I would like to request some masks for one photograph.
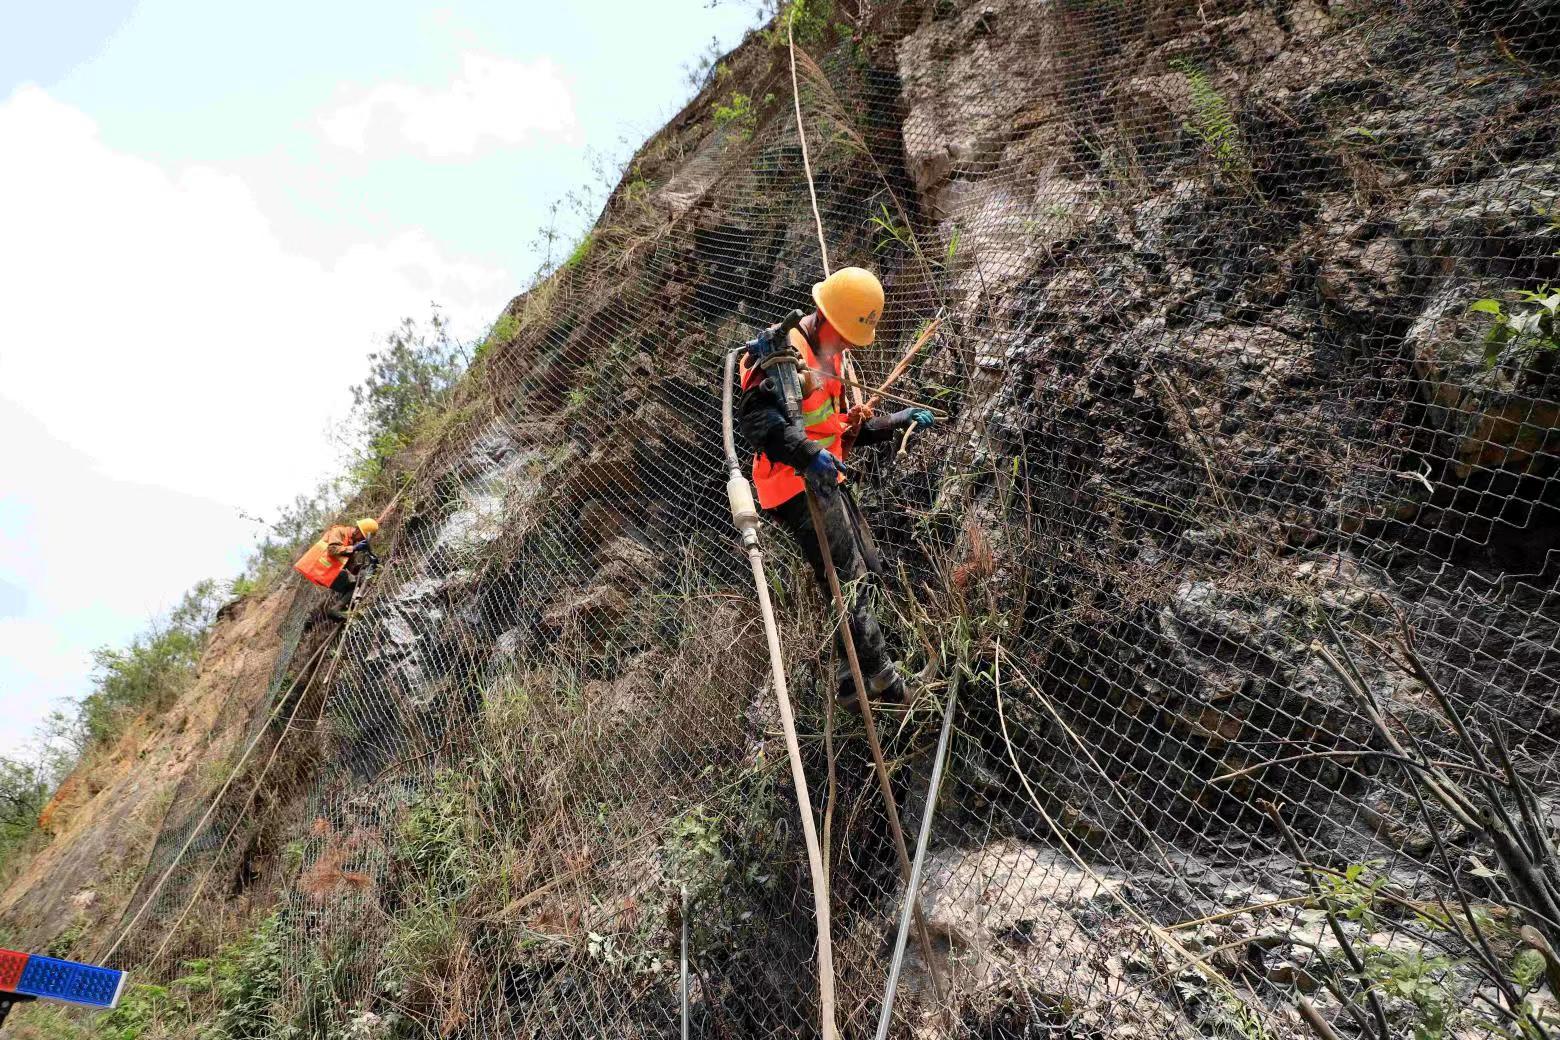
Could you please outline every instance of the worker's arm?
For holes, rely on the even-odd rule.
[[[327,531],[325,538],[327,550],[330,556],[339,559],[344,559],[351,556],[355,548],[352,542],[350,529],[343,526],[336,526]]]
[[[889,440],[911,425],[915,425],[924,428],[932,425],[934,417],[929,409],[912,407],[891,413],[875,416],[858,427],[855,443],[858,448]]]
[[[804,427],[787,419],[782,402],[768,379],[759,378],[759,373],[754,371],[752,380],[745,386],[738,406],[740,427],[748,444],[768,457],[772,462],[788,465],[798,470],[803,470],[822,449],[818,443],[809,439]]]

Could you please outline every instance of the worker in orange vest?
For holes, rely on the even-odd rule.
[[[342,598],[338,607],[330,611],[331,616],[344,619],[342,608],[349,604],[356,587],[357,576],[372,557],[369,539],[379,531],[379,522],[372,518],[365,518],[352,525],[333,525],[294,566],[307,579],[338,594]]]
[[[839,466],[851,448],[886,441],[909,426],[930,427],[935,416],[925,408],[910,408],[877,417],[864,407],[847,411],[840,376],[843,351],[872,344],[885,297],[880,280],[866,269],[847,266],[812,287],[816,310],[787,334],[804,361],[800,423],[791,420],[778,390],[758,364],[781,344],[774,343],[779,328],[768,330],[749,344],[742,359],[741,429],[749,444],[759,451],[751,471],[760,506],[795,537],[827,600],[831,596],[825,567],[803,490],[812,490],[819,506],[832,559],[842,585],[849,583],[849,622],[869,697],[874,701],[905,701],[905,683],[889,653],[873,607],[883,570],[864,517]],[[837,635],[837,697],[844,706],[859,708],[841,637]]]

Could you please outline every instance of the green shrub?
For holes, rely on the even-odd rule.
[[[504,313],[493,325],[474,351],[473,360],[480,360],[491,350],[514,339],[520,329],[520,321],[515,315]]]
[[[117,737],[129,719],[144,709],[163,709],[187,687],[195,674],[220,597],[214,582],[206,580],[193,587],[163,621],[154,624],[150,630],[134,638],[125,650],[101,647],[93,651],[94,674],[92,691],[80,701],[78,710],[79,746],[84,747],[106,743]]]
[[[260,1040],[274,1036],[278,1022],[284,981],[297,969],[286,950],[285,931],[278,911],[265,918],[250,936],[226,948],[211,961],[191,962],[195,970],[183,982],[196,991],[208,988],[219,1006],[206,1040]]]
[[[184,1017],[179,1012],[188,1010],[188,1003],[174,997],[169,988],[147,984],[139,984],[130,986],[121,999],[118,1007],[100,1017],[94,1024],[93,1035],[96,1040],[136,1040],[152,1032],[172,1018]]]
[[[467,367],[468,348],[453,338],[441,313],[435,308],[425,328],[409,317],[387,336],[384,349],[369,356],[370,376],[352,388],[353,414],[348,436],[356,435],[359,443],[358,458],[348,474],[355,492],[374,485],[390,458],[413,441],[419,422],[443,403]]]
[[[1520,362],[1539,354],[1553,352],[1560,348],[1560,327],[1555,319],[1560,312],[1560,289],[1552,290],[1547,284],[1536,292],[1518,291],[1514,294],[1518,305],[1507,311],[1500,300],[1488,298],[1476,301],[1470,308],[1472,312],[1490,315],[1493,321],[1485,336],[1485,362],[1487,367],[1494,367],[1504,355]]]
[[[412,804],[397,830],[392,855],[397,867],[426,885],[430,892],[444,898],[458,898],[469,892],[475,871],[475,858],[473,844],[466,832],[472,818],[472,808],[460,775],[446,770],[437,776],[431,789],[421,794]]]
[[[1381,992],[1412,1007],[1412,1017],[1409,1024],[1414,1040],[1442,1040],[1458,1013],[1459,995],[1455,986],[1454,961],[1445,957],[1426,957],[1419,953],[1366,945],[1362,954],[1368,976]]]
[[[42,767],[0,756],[0,869],[37,831],[38,817],[47,802],[51,785]]]
[[[784,47],[788,45],[788,27],[798,46],[812,46],[826,41],[835,23],[835,12],[833,0],[792,0],[775,21],[773,28],[762,32],[765,43],[772,47]]]
[[[575,269],[582,265],[589,257],[594,249],[595,241],[595,233],[592,231],[587,233],[571,252],[569,256],[565,261],[563,266],[567,269]]]
[[[743,139],[747,139],[751,137],[756,127],[756,113],[749,95],[739,92],[734,92],[727,103],[717,103],[714,112],[716,126],[722,128],[731,127],[737,135]]]

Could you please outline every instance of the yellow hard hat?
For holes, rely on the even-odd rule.
[[[848,342],[857,347],[864,347],[873,343],[877,325],[883,309],[885,296],[882,284],[872,272],[859,267],[846,267],[836,271],[823,281],[813,285],[812,295],[823,315]]]
[[[365,536],[371,537],[377,533],[379,529],[379,525],[376,519],[370,518],[365,518],[357,521],[356,526]]]

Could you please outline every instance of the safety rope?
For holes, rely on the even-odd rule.
[[[152,964],[159,961],[197,903],[207,884],[222,861],[223,856],[245,822],[252,807],[295,723],[299,712],[314,685],[314,679],[318,674],[318,664],[323,653],[331,644],[327,641],[314,653],[305,669],[278,702],[278,707],[286,702],[306,675],[308,680],[292,702],[293,706],[283,727],[242,808],[225,836],[222,844],[202,875],[185,906],[170,928],[166,929],[164,937],[151,959]],[[334,660],[339,660],[341,644],[345,641],[337,638]]]
[[[801,107],[794,35],[794,20],[788,11],[786,16],[791,77],[793,88],[793,99],[805,173],[811,201],[824,273],[826,277],[832,274],[810,160],[810,156]]]
[[[277,700],[276,706],[248,743],[234,767],[204,813],[158,880],[138,911],[122,929],[114,942],[99,960],[108,963],[127,937],[151,907],[174,872],[179,867],[198,835],[202,833],[270,726],[280,715],[282,708],[287,702],[287,693]],[[321,645],[306,667],[306,671],[310,671],[329,644]],[[296,681],[288,693],[296,687]]]
[[[817,497],[808,489],[804,492],[831,592],[838,614],[838,626],[860,707],[877,780],[899,862],[901,877],[908,890],[912,869],[909,853],[874,719],[867,685],[861,671],[850,626],[848,608],[840,586]],[[831,273],[800,101],[793,19],[787,15],[787,30],[794,105],[805,173],[813,211],[825,276]],[[939,1004],[947,1000],[946,984],[936,966],[928,930],[918,905],[913,904],[910,909],[925,965]],[[860,388],[852,388],[853,405],[859,407],[864,403]],[[848,352],[844,352],[841,368],[846,370],[851,364]]]

